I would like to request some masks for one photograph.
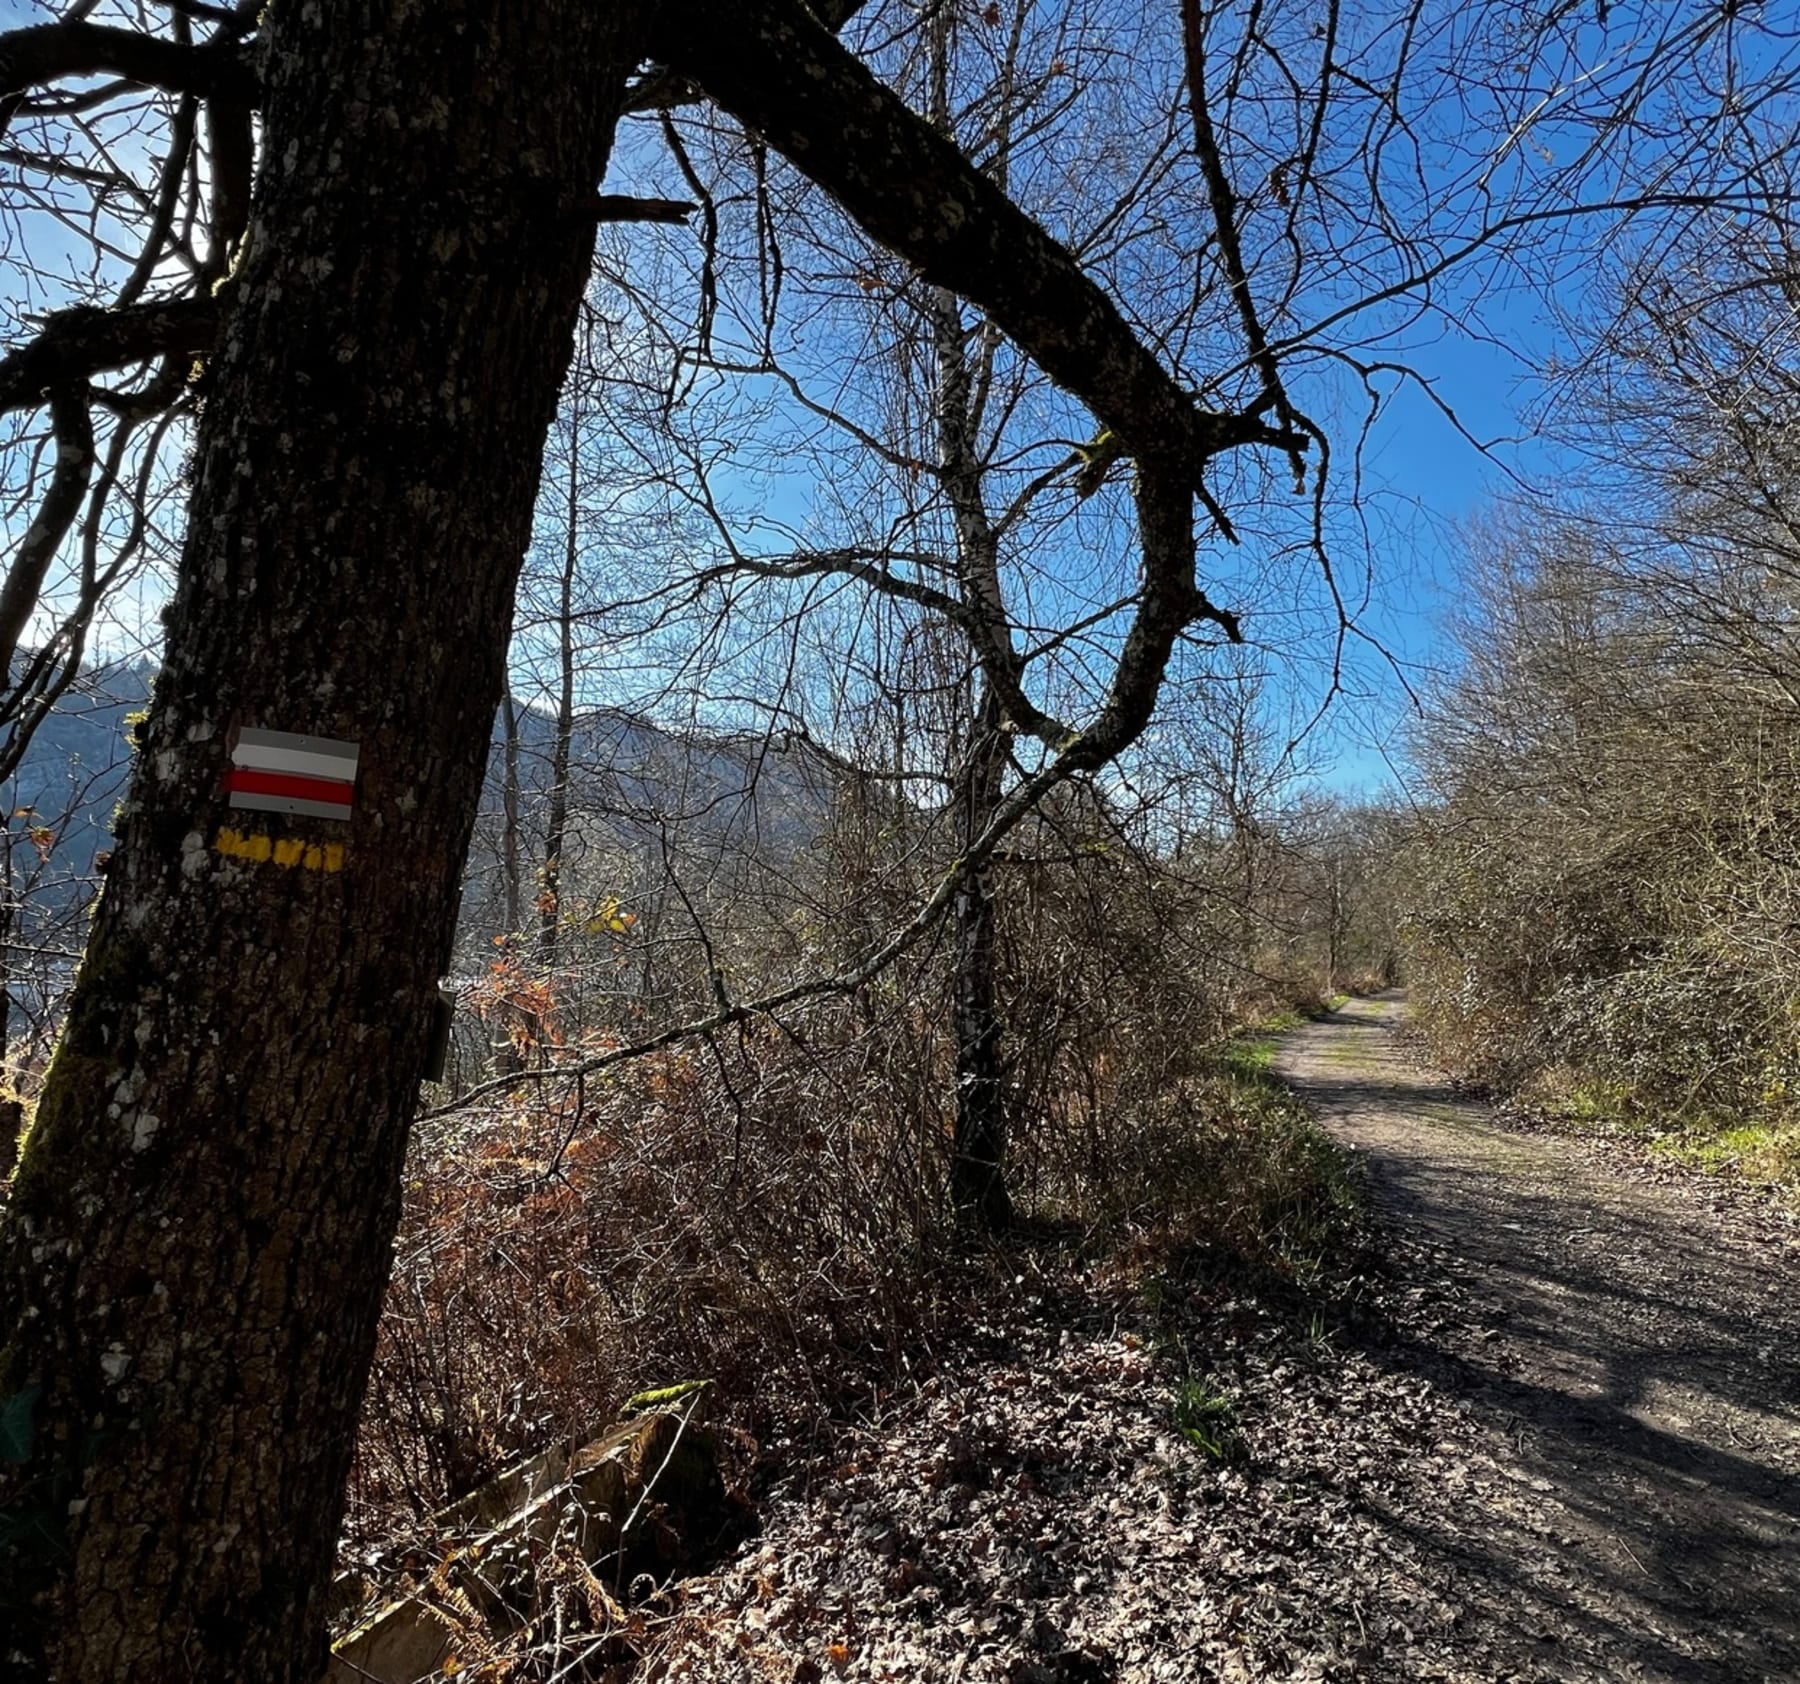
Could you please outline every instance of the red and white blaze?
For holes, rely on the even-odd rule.
[[[346,821],[351,816],[359,753],[357,744],[318,737],[246,728],[239,730],[225,782],[230,807]]]

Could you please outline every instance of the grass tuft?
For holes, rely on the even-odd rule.
[[[1172,1411],[1175,1428],[1183,1438],[1214,1461],[1237,1462],[1246,1458],[1246,1445],[1239,1425],[1237,1405],[1230,1395],[1203,1378],[1190,1376],[1179,1381],[1174,1391]]]

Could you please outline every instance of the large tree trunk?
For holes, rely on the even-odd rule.
[[[500,685],[512,591],[592,243],[595,197],[644,8],[627,3],[310,0],[274,7],[263,171],[227,343],[210,378],[181,582],[120,842],[0,1241],[0,1637],[14,1674],[69,1680],[308,1681],[323,1666],[320,1609],[389,1256],[402,1160]],[[362,778],[349,822],[228,811],[220,783],[240,726],[358,742]]]

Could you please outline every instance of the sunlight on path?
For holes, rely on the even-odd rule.
[[[1490,1466],[1423,1490],[1414,1523],[1454,1565],[1473,1645],[1496,1645],[1517,1678],[1701,1681],[1736,1684],[1800,1680],[1800,1309],[1794,1284],[1800,1237],[1782,1213],[1743,1192],[1685,1177],[1660,1185],[1637,1160],[1559,1138],[1510,1130],[1405,1057],[1398,1035],[1404,998],[1364,999],[1285,1038],[1274,1063],[1339,1139],[1367,1157],[1374,1195],[1405,1240],[1422,1242],[1469,1279],[1468,1325],[1444,1325],[1411,1358],[1445,1392],[1469,1402],[1486,1429]]]

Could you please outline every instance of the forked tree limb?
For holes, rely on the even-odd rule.
[[[1057,382],[1085,403],[1140,462],[1154,456],[1187,464],[1189,488],[1198,493],[1206,461],[1245,443],[1304,450],[1305,436],[1271,426],[1257,414],[1219,414],[1202,409],[1140,341],[1111,300],[1064,248],[876,77],[796,0],[668,0],[658,11],[658,55],[778,150],[841,205],[871,236],[915,265],[925,279],[977,304]]]
[[[35,338],[0,358],[0,413],[38,406],[48,392],[164,356],[204,354],[215,345],[223,317],[222,300],[211,296],[144,303],[117,309],[75,307],[47,316]]]
[[[661,16],[684,40],[660,43],[672,66],[784,153],[878,240],[915,264],[927,280],[974,302],[1122,439],[1138,461],[1135,483],[1143,579],[1108,693],[1088,726],[1050,744],[1052,755],[1007,792],[908,921],[843,972],[806,978],[750,1000],[725,997],[701,1017],[564,1067],[497,1077],[425,1116],[445,1115],[534,1080],[569,1080],[826,995],[855,992],[924,938],[1008,833],[1064,781],[1100,769],[1136,740],[1150,720],[1177,639],[1198,621],[1209,622],[1230,642],[1242,641],[1237,617],[1210,601],[1196,580],[1194,502],[1208,458],[1246,443],[1304,449],[1304,438],[1267,426],[1254,414],[1220,416],[1201,410],[1135,337],[1123,317],[1069,254],[790,0],[719,0],[699,13],[700,0],[672,0]],[[918,599],[968,630],[976,608],[945,593],[892,592]],[[818,565],[854,575],[844,557],[824,556]]]

